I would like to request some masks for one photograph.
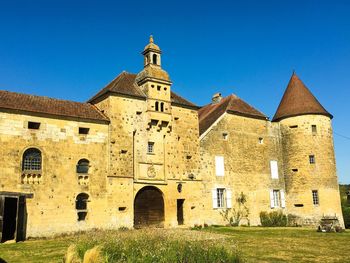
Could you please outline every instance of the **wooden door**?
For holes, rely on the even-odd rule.
[[[161,191],[154,187],[148,186],[141,189],[138,193],[135,198],[134,205],[134,223],[135,227],[150,226],[162,227],[164,220],[164,202],[163,197]]]
[[[16,241],[24,241],[26,237],[26,226],[27,220],[26,201],[26,197],[24,196],[19,196],[18,201],[17,223],[17,228]]]

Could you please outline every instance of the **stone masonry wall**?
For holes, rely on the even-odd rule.
[[[28,219],[27,224],[27,236],[40,236],[91,228],[96,226],[107,227],[109,220],[105,213],[106,205],[105,198],[107,163],[105,158],[107,154],[106,142],[108,134],[108,124],[103,124],[84,122],[46,117],[40,117],[22,114],[13,114],[0,112],[0,140],[1,144],[0,151],[0,168],[0,191],[33,193],[34,197],[27,200]],[[22,183],[22,157],[25,150],[33,147],[39,149],[42,154],[42,177],[40,183]],[[87,193],[89,197],[87,219],[78,223],[75,205],[76,196],[80,193]],[[86,185],[79,185],[76,167],[79,160],[84,158],[90,160],[90,167],[88,175],[90,182]],[[27,127],[28,121],[41,122],[40,130],[31,130]],[[91,128],[88,135],[78,135],[79,127]]]
[[[304,115],[302,116],[287,118],[281,121],[280,120],[283,146],[284,170],[286,178],[287,203],[288,211],[292,214],[299,216],[303,224],[317,224],[322,216],[337,216],[343,224],[339,193],[338,179],[336,173],[336,166],[334,153],[333,134],[331,122],[330,118],[322,115]],[[319,197],[319,205],[313,205],[312,190],[317,190]],[[309,155],[314,155],[316,163],[312,164],[309,161]],[[316,125],[316,132],[312,132],[312,125]]]
[[[202,197],[205,202],[206,209],[204,218],[206,224],[228,224],[220,214],[224,209],[214,209],[212,201],[212,189],[217,187],[231,189],[232,193],[232,205],[235,207],[237,197],[242,193],[247,196],[247,205],[249,209],[249,222],[252,226],[260,224],[259,212],[264,211],[272,211],[270,204],[270,190],[274,189],[279,190],[284,190],[284,182],[282,156],[281,147],[281,139],[278,124],[267,121],[244,117],[226,113],[222,119],[215,125],[212,128],[200,141],[201,163],[201,171],[205,190]],[[224,161],[225,173],[223,177],[216,176],[215,167],[215,156],[224,156]],[[270,160],[276,160],[278,163],[279,179],[271,179]],[[241,224],[248,224],[247,220],[243,220]],[[223,138],[223,133],[227,134],[227,139]]]

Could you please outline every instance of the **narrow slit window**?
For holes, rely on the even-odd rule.
[[[294,129],[294,128],[298,128],[298,125],[291,125],[293,126],[289,126],[289,128]]]
[[[315,156],[313,155],[309,155],[309,163],[311,164],[315,164]]]
[[[163,112],[164,112],[164,104],[162,101],[160,104],[160,111]]]
[[[84,135],[85,135],[89,134],[89,130],[91,129],[84,127],[79,127],[79,134]]]
[[[33,122],[29,121],[28,124],[28,129],[33,129],[37,130],[41,128],[40,127],[41,123],[39,122]]]
[[[312,190],[313,205],[319,205],[319,199],[318,190]]]
[[[312,132],[313,135],[317,134],[317,126],[315,125],[313,125],[311,126]]]
[[[159,102],[155,102],[155,111],[159,111]]]

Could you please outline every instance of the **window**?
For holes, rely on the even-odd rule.
[[[224,208],[225,206],[224,201],[225,201],[224,197],[224,193],[225,189],[221,188],[218,188],[217,191],[217,207],[220,208]]]
[[[221,135],[223,136],[223,140],[227,140],[228,138],[228,134],[229,133],[225,132]]]
[[[311,164],[315,164],[315,156],[313,155],[309,155],[309,163]]]
[[[86,159],[83,159],[79,160],[77,165],[76,168],[77,168],[76,171],[78,173],[83,173],[87,174],[89,170],[89,161]]]
[[[319,201],[318,190],[312,190],[312,194],[313,202],[314,205],[319,205]]]
[[[148,147],[147,151],[149,154],[153,154],[154,152],[154,142],[148,142]]]
[[[317,126],[315,125],[311,125],[312,130],[312,134],[315,135],[317,132]]]
[[[282,207],[280,208],[285,208],[285,195],[283,190],[279,190],[275,189],[270,191],[270,196],[271,208]]]
[[[277,161],[273,160],[271,161],[270,161],[271,177],[273,179],[277,179],[279,178],[278,171],[278,165]]]
[[[289,126],[289,128],[294,129],[294,128],[298,128],[298,125],[291,125],[293,126]]]
[[[160,111],[163,112],[164,112],[164,104],[162,101],[160,104]]]
[[[264,138],[260,137],[259,137],[258,141],[259,139],[259,144],[263,144],[263,139]]]
[[[40,127],[40,123],[38,122],[30,122],[29,120],[28,125],[28,129],[39,129]]]
[[[153,64],[157,64],[157,55],[155,54],[153,54]]]
[[[212,190],[213,206],[213,208],[232,208],[232,193],[230,189],[222,188],[216,188]]]
[[[222,156],[215,156],[215,162],[216,176],[224,176],[224,157]]]
[[[159,102],[157,102],[159,101],[155,102],[155,111],[159,111]]]
[[[87,203],[89,198],[88,194],[84,193],[81,193],[77,196],[76,201],[76,208],[78,217],[78,221],[83,221],[86,219],[87,213]]]
[[[161,90],[161,86],[157,86],[157,90],[160,91]]]
[[[31,149],[28,149],[24,152],[22,162],[22,170],[25,171],[41,171],[41,166],[42,160],[41,153],[38,149],[34,148],[29,148]]]
[[[89,133],[89,128],[81,127],[79,127],[79,134],[86,135]]]

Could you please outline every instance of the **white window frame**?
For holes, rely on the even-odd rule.
[[[284,208],[286,207],[285,198],[285,194],[283,189],[273,189],[271,190],[270,191],[270,204],[271,208]]]
[[[231,189],[228,189],[224,187],[217,187],[212,190],[212,196],[213,208],[216,209],[232,208],[232,193]]]
[[[278,162],[276,160],[272,160],[270,161],[271,177],[273,179],[279,179],[278,168]]]
[[[224,164],[224,157],[222,156],[215,156],[215,168],[216,176],[224,176],[225,171]]]

